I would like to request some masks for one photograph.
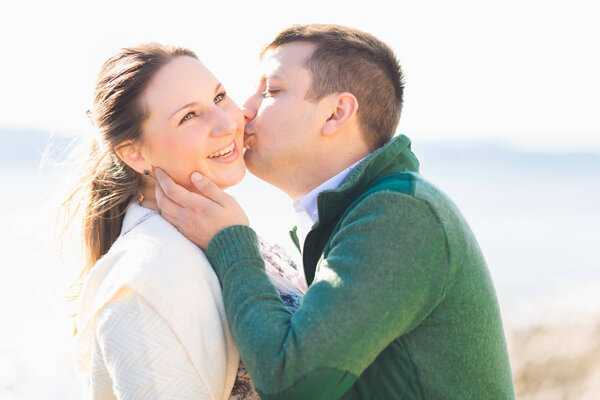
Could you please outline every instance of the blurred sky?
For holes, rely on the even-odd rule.
[[[600,125],[598,114],[600,107],[600,52],[598,48],[600,33],[598,1],[509,0],[501,1],[343,1],[185,1],[18,1],[3,1],[0,11],[0,47],[3,53],[0,68],[0,128],[38,128],[61,134],[84,133],[91,129],[85,114],[91,103],[91,94],[101,63],[121,47],[150,40],[192,48],[223,83],[236,101],[241,104],[257,80],[259,48],[280,30],[294,23],[338,23],[370,32],[391,45],[403,65],[407,86],[400,131],[411,137],[430,140],[483,139],[499,140],[527,150],[560,151],[600,149]]]

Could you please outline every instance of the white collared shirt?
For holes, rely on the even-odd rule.
[[[317,199],[319,194],[324,191],[337,188],[348,174],[351,171],[362,161],[365,159],[363,158],[320,185],[305,195],[294,201],[293,205],[298,217],[298,237],[301,250],[302,248],[306,237],[314,225],[318,220],[318,214]]]

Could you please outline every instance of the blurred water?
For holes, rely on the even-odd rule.
[[[600,260],[600,154],[561,154],[521,153],[502,146],[472,143],[419,143],[417,139],[413,149],[420,159],[422,174],[448,194],[460,208],[474,231],[484,252],[495,283],[505,320],[512,324],[517,315],[528,320],[552,317],[540,313],[539,303],[550,299],[564,303],[568,313],[595,301],[599,306]],[[0,180],[2,191],[0,198],[0,246],[4,279],[0,279],[0,301],[3,317],[0,332],[0,399],[75,399],[79,397],[80,385],[75,374],[72,360],[71,323],[67,317],[69,309],[56,293],[62,291],[74,272],[61,265],[53,252],[53,218],[47,197],[57,182],[47,173],[38,174],[37,165],[46,136],[38,131],[28,135],[21,132],[18,141],[14,136],[0,135]],[[240,199],[257,231],[267,240],[281,245],[293,253],[294,249],[287,237],[287,231],[295,222],[290,202],[283,194],[249,175],[242,184],[229,191]]]
[[[2,327],[0,331],[0,399],[12,400],[23,399],[80,399],[79,381],[74,372],[70,338],[72,324],[67,317],[70,313],[62,296],[70,275],[69,271],[57,261],[53,251],[53,239],[52,216],[46,202],[46,188],[37,172],[35,163],[25,162],[0,163],[0,180],[3,190],[0,202],[2,222],[0,226],[0,246],[3,257],[2,268],[4,279],[0,279],[0,303],[2,307]]]
[[[445,144],[437,143],[414,148],[422,162],[422,173],[438,184],[458,205],[465,215],[476,235],[485,255],[497,290],[505,321],[509,324],[538,322],[552,318],[560,319],[570,314],[573,318],[588,307],[596,312],[600,310],[600,295],[597,290],[600,279],[600,179],[600,154],[538,153],[523,153],[496,146]],[[544,314],[545,309],[552,310],[553,315]]]
[[[600,207],[600,154],[543,154],[514,152],[501,148],[472,146],[469,150],[452,146],[432,145],[421,150],[422,171],[425,176],[430,176],[459,206],[467,217],[481,244],[499,290],[517,299],[551,290],[557,286],[600,278]]]

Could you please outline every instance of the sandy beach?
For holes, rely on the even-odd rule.
[[[505,326],[514,380],[518,399],[525,400],[560,400],[567,399],[588,400],[597,399],[600,387],[600,282],[592,282],[581,286],[575,291],[558,292],[555,296],[522,304],[521,309],[505,316]]]

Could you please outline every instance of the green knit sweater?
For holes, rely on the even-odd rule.
[[[215,236],[208,246],[207,255],[221,281],[225,305],[232,332],[243,360],[262,399],[514,399],[514,390],[498,304],[484,258],[471,231],[455,205],[442,193],[418,175],[418,163],[405,136],[399,136],[370,155],[349,174],[338,188],[321,193],[318,198],[319,221],[306,238],[303,255],[305,273],[310,286],[298,310],[293,315],[288,311],[265,273],[255,234],[249,227],[231,226]]]

